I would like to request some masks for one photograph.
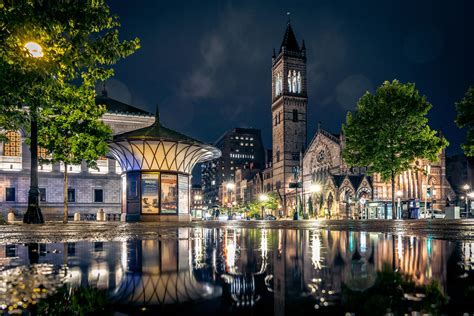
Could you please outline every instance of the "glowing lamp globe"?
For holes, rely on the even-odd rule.
[[[25,44],[24,47],[29,53],[33,58],[40,58],[44,56],[42,48],[38,43],[34,42],[29,42]]]

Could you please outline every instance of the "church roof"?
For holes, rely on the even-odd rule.
[[[296,39],[296,37],[292,29],[291,24],[292,23],[288,22],[286,30],[280,48],[280,52],[282,51],[282,47],[286,47],[284,48],[289,51],[300,52],[299,44],[298,43]]]
[[[136,115],[147,116],[152,116],[153,114],[149,112],[127,104],[114,99],[109,98],[105,92],[101,95],[96,96],[95,101],[96,104],[105,105],[108,112],[111,113],[116,113]]]

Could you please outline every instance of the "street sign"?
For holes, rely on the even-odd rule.
[[[302,183],[300,182],[296,182],[298,183],[294,182],[290,182],[292,183],[289,183],[289,188],[302,188]]]

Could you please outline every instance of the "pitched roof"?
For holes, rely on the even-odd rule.
[[[298,43],[296,39],[296,37],[292,29],[290,22],[288,22],[286,30],[280,48],[280,53],[282,50],[283,45],[287,51],[289,51],[300,52],[299,44]]]
[[[114,99],[109,98],[106,94],[96,96],[95,101],[96,104],[105,105],[109,113],[118,113],[136,115],[148,116],[152,116],[153,114],[149,112],[130,105],[124,103]]]
[[[114,142],[124,140],[160,140],[175,141],[187,143],[192,144],[205,145],[204,143],[188,136],[175,131],[165,127],[160,123],[159,111],[157,109],[155,117],[155,122],[150,126],[116,135],[113,137]]]

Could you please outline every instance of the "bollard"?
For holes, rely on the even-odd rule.
[[[74,221],[80,221],[81,219],[80,213],[76,213],[78,212],[74,213]]]
[[[14,222],[15,218],[15,215],[13,211],[10,211],[7,216],[7,222],[10,223]]]
[[[105,221],[105,213],[103,209],[102,208],[98,210],[96,218],[97,221]]]
[[[126,213],[122,213],[120,216],[120,221],[122,222],[126,222]]]

